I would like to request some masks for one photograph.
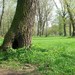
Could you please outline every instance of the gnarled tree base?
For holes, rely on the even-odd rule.
[[[11,26],[9,30],[5,36],[3,43],[1,47],[5,52],[5,49],[10,48],[14,48],[15,49],[24,47],[29,48],[31,45],[32,29],[32,28],[34,24],[35,16],[35,12],[36,0],[20,0],[16,1],[18,2],[15,15]]]

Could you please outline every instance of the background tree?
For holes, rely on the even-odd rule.
[[[64,0],[65,2],[68,13],[70,20],[71,23],[70,25],[72,24],[72,27],[73,27],[73,33],[72,33],[72,36],[75,36],[75,21],[74,21],[73,11],[74,9],[72,9],[73,6],[69,4],[69,2],[74,2],[69,0],[69,2],[67,0]],[[71,26],[70,27],[71,27]]]
[[[0,32],[0,36],[5,36],[5,35],[10,27],[11,26],[11,22],[12,22],[15,11],[16,5],[17,4],[16,0],[11,1],[9,0],[5,0],[4,5],[4,11],[2,19]],[[2,2],[1,0],[1,4],[2,6]],[[2,11],[2,8],[1,9]]]
[[[3,0],[2,3],[2,11],[0,19],[0,30],[1,30],[1,26],[3,17],[5,6],[5,0]],[[2,31],[0,31],[0,32],[1,32]]]
[[[51,33],[53,29],[51,29],[53,25],[59,25],[57,26],[59,29],[57,32],[59,31],[59,36],[71,36],[73,33],[73,28],[72,21],[71,21],[69,13],[67,9],[67,4],[66,6],[65,0],[58,0],[59,2],[59,6],[58,3],[55,1],[57,0],[51,0],[52,1],[48,0],[44,1],[46,0],[37,0],[37,9],[36,11],[37,15],[36,13],[35,25],[33,29],[33,36],[47,36],[52,35]],[[3,36],[4,37],[7,32],[11,26],[11,25],[15,11],[16,6],[17,2],[17,0],[12,0],[14,1],[7,0],[7,1],[5,0],[5,4],[4,2],[5,5],[4,12],[2,20],[0,32],[0,36]],[[67,2],[69,6],[69,9],[71,10],[69,10],[73,17],[72,16],[73,20],[75,19],[74,15],[75,17],[75,11],[74,6],[75,8],[74,1],[75,0],[67,0]],[[2,4],[3,6],[2,0],[1,1],[0,6],[1,4],[1,10],[2,8]],[[55,16],[52,15],[55,14]],[[53,2],[53,1],[54,1],[54,5]]]
[[[48,28],[47,27],[47,21],[50,21],[51,16],[52,8],[53,3],[52,0],[51,1],[47,0],[38,0],[37,3],[37,22],[38,20],[37,29],[37,36],[45,35],[44,34],[44,29]],[[47,33],[47,32],[46,31],[46,33]]]
[[[59,35],[62,35],[60,28],[61,30],[63,28],[63,35],[66,36],[66,20],[67,20],[66,16],[67,12],[66,13],[66,8],[65,4],[63,0],[59,0],[61,7],[62,8],[59,8],[55,1],[56,0],[53,0],[54,3],[58,11],[58,13],[59,19],[58,17],[59,20]],[[60,20],[61,18],[61,22]],[[62,24],[63,24],[63,25],[62,26]],[[61,27],[62,27],[62,28],[61,28]]]

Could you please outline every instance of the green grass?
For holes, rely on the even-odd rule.
[[[37,66],[39,71],[42,75],[75,75],[75,38],[61,37],[46,37],[48,38],[42,37],[33,37],[32,46],[31,50],[26,50],[23,48],[15,50],[13,49],[9,49],[6,55],[5,53],[0,53],[0,66],[2,67],[6,67],[15,69],[19,69],[20,68],[26,63],[32,64]],[[2,43],[2,40],[0,40],[1,41],[0,43]]]

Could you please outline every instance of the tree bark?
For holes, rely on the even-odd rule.
[[[35,17],[35,13],[36,9],[35,8],[36,4],[36,0],[18,0],[17,2],[17,6],[15,15],[13,21],[9,30],[5,36],[3,43],[1,47],[3,50],[7,50],[5,49],[11,47],[15,49],[17,48],[21,48],[25,46],[27,48],[29,48],[31,45],[31,40],[32,32],[32,28],[34,24]]]

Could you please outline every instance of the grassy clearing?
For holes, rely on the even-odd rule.
[[[15,50],[13,49],[9,49],[7,53],[8,54],[2,53],[0,53],[0,66],[3,67],[17,69],[22,69],[25,63],[27,63],[32,64],[37,66],[39,71],[42,75],[75,75],[75,38],[59,37],[46,37],[48,38],[41,37],[43,38],[39,37],[34,38],[36,37],[34,37],[33,40],[33,42],[31,50],[26,50],[23,48]],[[2,43],[2,40],[0,40],[1,41],[0,43]]]

